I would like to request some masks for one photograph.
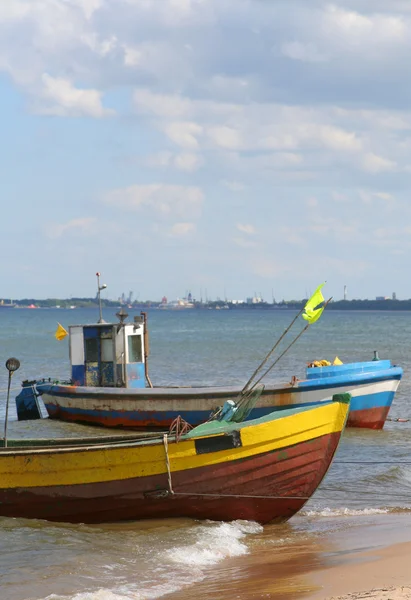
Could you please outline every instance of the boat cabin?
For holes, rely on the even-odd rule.
[[[74,325],[69,327],[69,341],[71,372],[72,381],[75,386],[138,388],[146,387],[146,359],[147,353],[145,336],[146,330],[145,316],[134,316],[134,322],[126,323],[125,318],[129,315],[121,310],[117,313],[120,323],[107,323],[103,322],[87,325]]]

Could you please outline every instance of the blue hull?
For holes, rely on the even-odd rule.
[[[144,429],[158,428],[167,429],[175,418],[179,416],[195,427],[209,418],[211,413],[229,399],[237,399],[240,387],[220,388],[151,388],[135,389],[97,388],[37,383],[37,389],[42,397],[50,418],[79,422],[92,423],[109,427],[126,427]],[[323,401],[329,401],[334,394],[348,392],[352,394],[348,426],[363,427],[380,429],[384,423],[403,373],[400,367],[374,368],[369,372],[344,365],[345,369],[334,367],[334,375],[329,374],[314,378],[282,384],[267,386],[250,414],[249,419],[257,418],[281,409],[315,405]]]

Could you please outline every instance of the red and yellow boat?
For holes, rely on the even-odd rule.
[[[262,523],[287,520],[299,510],[314,493],[329,468],[347,419],[350,395],[343,394],[317,406],[277,411],[258,419],[238,423],[214,420],[199,426],[179,438],[170,434],[152,437],[138,435],[109,442],[85,440],[64,446],[10,447],[0,449],[0,516],[39,518],[54,521],[96,523],[154,518],[179,517],[219,520],[248,519]]]

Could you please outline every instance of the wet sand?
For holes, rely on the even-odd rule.
[[[368,551],[357,554],[355,562],[348,564],[340,564],[313,574],[312,579],[319,589],[314,593],[309,595],[309,600],[322,600],[326,598],[337,598],[341,599],[358,598],[368,598],[397,600],[404,598],[411,598],[411,542],[406,542]]]
[[[285,600],[321,600],[330,599],[347,600],[351,599],[396,600],[411,599],[411,513],[406,513],[376,515],[365,517],[329,517],[323,520],[324,534],[297,531],[289,524],[265,527],[263,533],[256,535],[249,543],[250,554],[226,560],[209,570],[213,573],[195,585],[166,596],[170,599],[199,600],[216,600],[224,599],[251,600],[259,598]]]
[[[409,600],[411,597],[411,587],[393,587],[391,588],[379,588],[357,593],[353,593],[342,596],[329,598],[329,600],[359,600],[363,599],[386,600]]]

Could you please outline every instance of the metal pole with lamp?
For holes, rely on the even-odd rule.
[[[98,323],[103,323],[105,322],[102,317],[101,295],[101,290],[102,290],[108,287],[105,283],[100,286],[100,274],[98,271],[96,274],[97,278],[98,290],[99,313],[99,319]]]
[[[4,431],[4,447],[7,447],[7,432],[8,418],[9,400],[11,380],[13,374],[20,366],[20,361],[15,358],[10,358],[6,361],[5,365],[9,372],[8,381],[7,399],[6,404],[5,422]]]

